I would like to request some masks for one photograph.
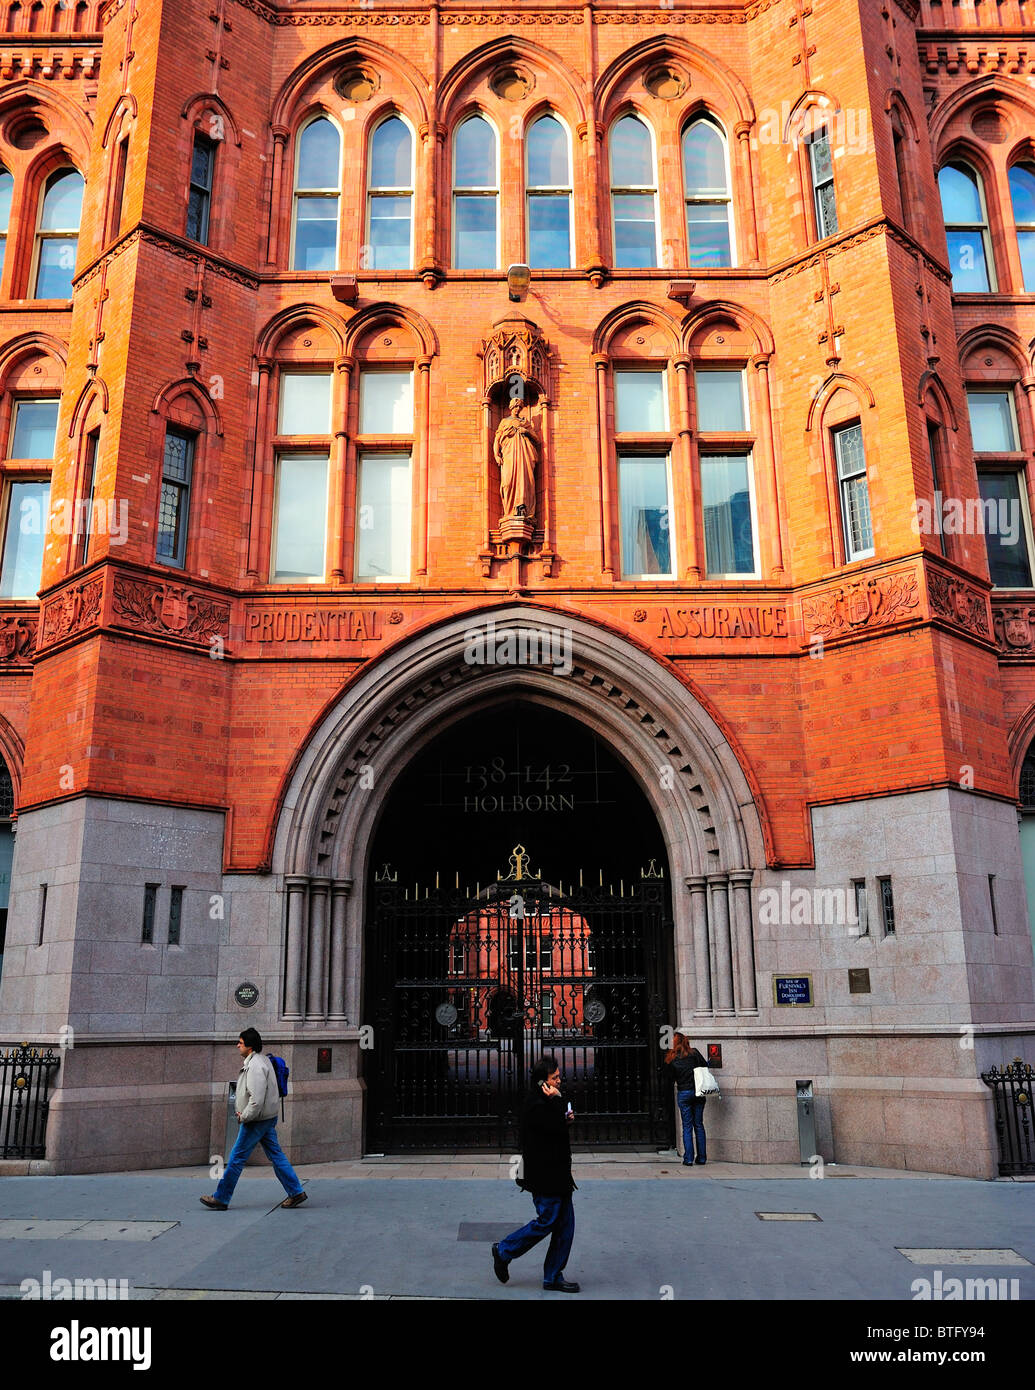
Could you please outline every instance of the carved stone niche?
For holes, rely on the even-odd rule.
[[[371,65],[350,65],[338,75],[335,81],[335,87],[339,95],[348,101],[358,104],[367,101],[379,90],[381,83],[380,74]]]
[[[546,414],[550,393],[549,347],[537,325],[518,316],[498,321],[481,349],[483,368],[482,395],[486,405],[489,489],[489,549],[482,554],[483,572],[491,573],[491,559],[538,558],[544,560],[544,573],[549,574],[553,556],[544,555],[545,475],[549,465]],[[514,419],[523,426],[524,444],[518,443],[517,450],[525,449],[526,467],[534,469],[534,502],[527,486],[515,486],[513,479],[502,476],[513,447],[505,423]],[[507,509],[502,493],[508,492],[519,504]]]

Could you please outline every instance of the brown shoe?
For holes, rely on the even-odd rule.
[[[297,1207],[304,1203],[307,1199],[307,1194],[303,1191],[287,1198],[279,1205],[285,1208],[292,1208]]]
[[[224,1211],[228,1209],[226,1204],[220,1202],[213,1196],[203,1196],[199,1199],[203,1205],[212,1210]]]

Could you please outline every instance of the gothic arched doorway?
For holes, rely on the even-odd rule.
[[[367,1055],[367,1150],[515,1149],[516,1114],[532,1062],[544,1052],[556,1053],[579,1121],[574,1141],[585,1146],[665,1146],[673,1142],[672,1115],[660,1068],[659,1029],[675,1017],[671,910],[664,840],[651,807],[635,779],[600,737],[569,716],[517,699],[457,722],[423,749],[399,775],[385,801],[369,861],[364,1016],[374,1024],[374,1047]]]

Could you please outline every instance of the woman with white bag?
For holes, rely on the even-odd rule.
[[[674,1035],[672,1048],[665,1055],[665,1062],[674,1078],[677,1092],[677,1102],[681,1113],[684,1151],[683,1166],[704,1165],[706,1161],[706,1135],[703,1123],[703,1114],[707,1094],[716,1094],[718,1089],[703,1057],[684,1034],[678,1032]]]

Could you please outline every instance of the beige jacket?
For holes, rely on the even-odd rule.
[[[276,1118],[279,1112],[279,1095],[275,1071],[265,1054],[252,1052],[244,1061],[237,1081],[235,1107],[242,1123]]]

